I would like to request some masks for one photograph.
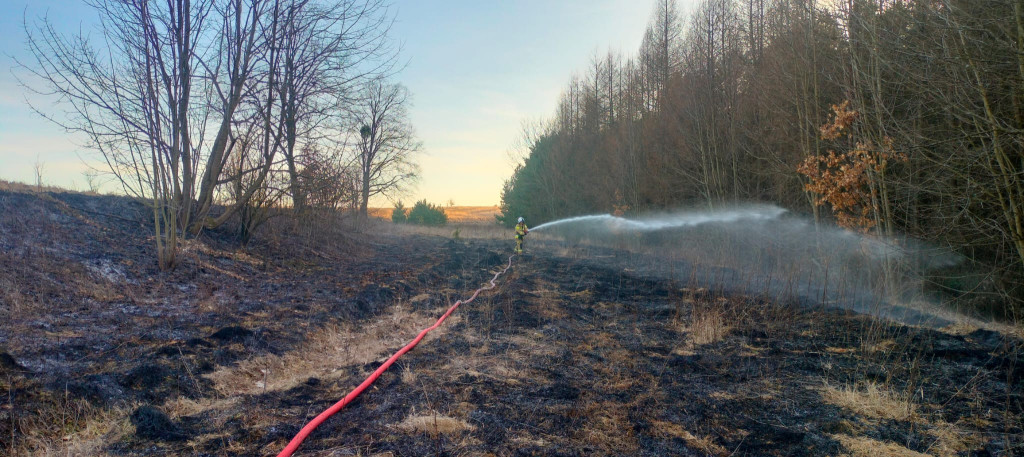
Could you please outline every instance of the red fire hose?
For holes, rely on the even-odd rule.
[[[338,402],[317,416],[304,427],[300,431],[278,455],[278,457],[288,457],[292,455],[307,436],[327,419],[339,411],[358,396],[376,380],[399,358],[418,344],[425,336],[429,332],[439,327],[447,317],[451,314],[462,304],[472,302],[483,291],[492,289],[496,286],[495,281],[511,267],[513,256],[509,257],[508,265],[490,280],[489,285],[477,289],[469,299],[456,301],[432,326],[421,331],[416,338],[394,354],[358,386]]]

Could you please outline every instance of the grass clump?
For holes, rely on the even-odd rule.
[[[873,383],[866,383],[862,388],[825,386],[824,397],[827,402],[849,410],[862,416],[877,419],[888,419],[900,421],[913,419],[916,415],[916,405],[904,396]]]

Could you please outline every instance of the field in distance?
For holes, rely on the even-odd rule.
[[[500,214],[500,206],[445,206],[443,209],[448,217],[449,223],[468,224],[493,224],[496,222],[495,217]],[[393,208],[368,208],[370,216],[381,219],[390,220],[392,214]]]

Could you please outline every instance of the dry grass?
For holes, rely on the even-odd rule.
[[[69,261],[55,257],[46,252],[37,252],[33,254],[33,261],[30,266],[23,263],[11,253],[0,253],[0,269],[8,274],[0,279],[0,318],[24,318],[42,313],[52,312],[54,306],[59,306],[68,296],[105,303],[124,298],[123,292],[129,288],[122,283],[117,284],[81,263]]]
[[[823,390],[823,396],[826,402],[849,410],[864,417],[875,419],[910,420],[916,418],[916,405],[904,396],[874,383],[867,383],[862,388],[825,386]]]
[[[961,336],[965,336],[975,331],[980,329],[980,327],[971,323],[969,323],[963,320],[955,321],[951,324],[941,329],[943,331],[950,334]]]
[[[506,239],[512,244],[513,234],[512,230],[498,225],[493,217],[493,213],[484,212],[483,208],[492,208],[490,207],[460,207],[464,208],[475,208],[487,216],[469,216],[465,219],[458,217],[450,217],[448,225],[440,226],[430,226],[407,224],[395,224],[390,221],[390,208],[387,219],[371,219],[364,229],[369,232],[386,235],[428,235],[459,239],[483,239],[487,240]]]
[[[711,436],[697,437],[685,429],[679,424],[665,421],[651,420],[652,429],[656,434],[664,437],[679,438],[685,441],[689,447],[701,450],[708,455],[719,456],[726,456],[730,455],[729,451],[723,447],[715,443]]]
[[[29,309],[38,309],[41,307],[36,299],[30,295],[22,293],[18,284],[9,278],[0,278],[0,315],[7,317],[11,317],[24,315]]]
[[[476,428],[462,420],[435,413],[431,414],[419,415],[411,415],[398,425],[397,428],[410,433],[426,433],[433,437],[440,435],[448,435],[458,433],[464,431],[471,431]]]
[[[183,396],[179,396],[172,400],[165,403],[161,408],[168,416],[174,419],[179,419],[183,417],[192,416],[202,413],[209,410],[226,410],[238,404],[240,400],[239,396],[221,399],[203,398],[196,400],[190,399]]]
[[[295,387],[312,377],[328,379],[343,367],[380,361],[412,339],[419,331],[428,326],[436,318],[408,311],[401,305],[395,305],[381,318],[357,327],[351,325],[327,327],[310,337],[302,347],[283,355],[269,354],[245,360],[234,366],[224,367],[205,376],[213,381],[218,392],[227,396],[285,390]],[[450,324],[458,320],[458,316],[452,316],[446,322]],[[437,329],[423,341],[428,340],[443,329]]]
[[[463,224],[491,224],[495,223],[495,216],[500,214],[500,206],[444,206],[444,211],[447,216],[450,223]],[[369,208],[368,211],[371,217],[385,220],[390,222],[393,210],[393,208]]]
[[[595,366],[594,371],[600,376],[595,381],[595,387],[610,391],[618,391],[627,390],[642,382],[633,375],[637,366],[637,354],[624,348],[612,333],[603,331],[593,335],[590,339],[579,344],[575,347],[575,351],[581,353],[598,352],[604,357],[605,363]]]
[[[109,445],[135,433],[133,427],[127,417],[127,409],[114,409],[106,410],[94,407],[83,400],[57,400],[53,407],[36,415],[18,420],[18,429],[24,431],[15,445],[11,455],[32,456],[104,456],[109,455],[103,450]]]
[[[591,402],[580,402],[582,407],[571,410],[569,416],[582,418],[584,422],[577,432],[580,436],[585,437],[585,441],[601,447],[610,451],[609,455],[636,455],[640,447],[629,418],[630,405],[623,403],[611,401],[593,401]]]
[[[540,298],[538,313],[545,321],[556,321],[570,317],[562,306],[562,294],[557,285],[546,281],[538,281],[538,288],[529,292],[535,294]],[[590,291],[582,291],[569,295],[575,298],[579,294],[590,295]]]
[[[467,223],[492,224],[496,221],[495,216],[500,214],[500,206],[455,206],[445,208],[445,212],[451,222],[460,223]]]
[[[528,384],[533,380],[542,375],[529,367],[529,360],[522,358],[515,353],[496,355],[489,355],[489,342],[473,344],[470,354],[451,359],[438,370],[430,375],[436,378],[443,377],[453,380],[465,374],[477,377],[486,378],[494,382],[515,386]],[[541,349],[554,351],[536,338],[519,337],[512,341],[522,350],[532,354],[534,350]]]
[[[862,342],[862,348],[863,352],[871,354],[871,353],[886,354],[893,352],[898,346],[897,342],[893,339],[889,338],[881,339],[867,337]]]
[[[91,192],[84,192],[45,184],[41,187],[34,184],[30,184],[3,180],[0,180],[0,190],[25,193],[51,192],[56,193],[75,192],[90,195],[98,195],[97,193]]]
[[[726,323],[726,313],[721,307],[710,305],[695,305],[692,309],[692,317],[689,329],[690,342],[695,345],[704,345],[714,343],[722,340],[728,335],[730,328]]]
[[[875,440],[867,437],[853,437],[845,435],[837,434],[831,436],[842,444],[849,452],[841,455],[845,457],[876,457],[880,456],[903,457],[928,457],[928,455],[920,453],[894,443]]]
[[[941,457],[952,457],[960,455],[965,452],[978,448],[984,441],[981,437],[976,434],[966,431],[955,425],[940,421],[933,427],[927,430],[927,433],[936,439],[926,452]]]
[[[425,226],[405,224],[393,224],[389,222],[377,222],[374,228],[376,232],[388,234],[403,234],[426,235],[463,239],[476,239],[487,240],[506,239],[513,243],[513,232],[509,229],[493,224],[451,224],[444,226]]]
[[[851,427],[846,431],[851,435],[834,435],[851,452],[847,455],[854,457],[882,455],[905,456],[933,455],[943,457],[953,457],[976,448],[986,440],[977,433],[944,421],[940,417],[919,413],[918,406],[904,395],[874,383],[868,383],[858,387],[837,387],[826,385],[823,389],[823,397],[826,402],[846,409],[868,420],[884,420],[909,421],[914,423],[933,439],[924,455],[893,443],[881,442],[862,436],[849,436],[859,434],[859,427]]]

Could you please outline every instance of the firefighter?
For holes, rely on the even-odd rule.
[[[527,226],[523,217],[519,217],[517,225],[515,227],[515,237],[516,241],[515,254],[523,254],[523,245],[525,236],[530,232]]]

